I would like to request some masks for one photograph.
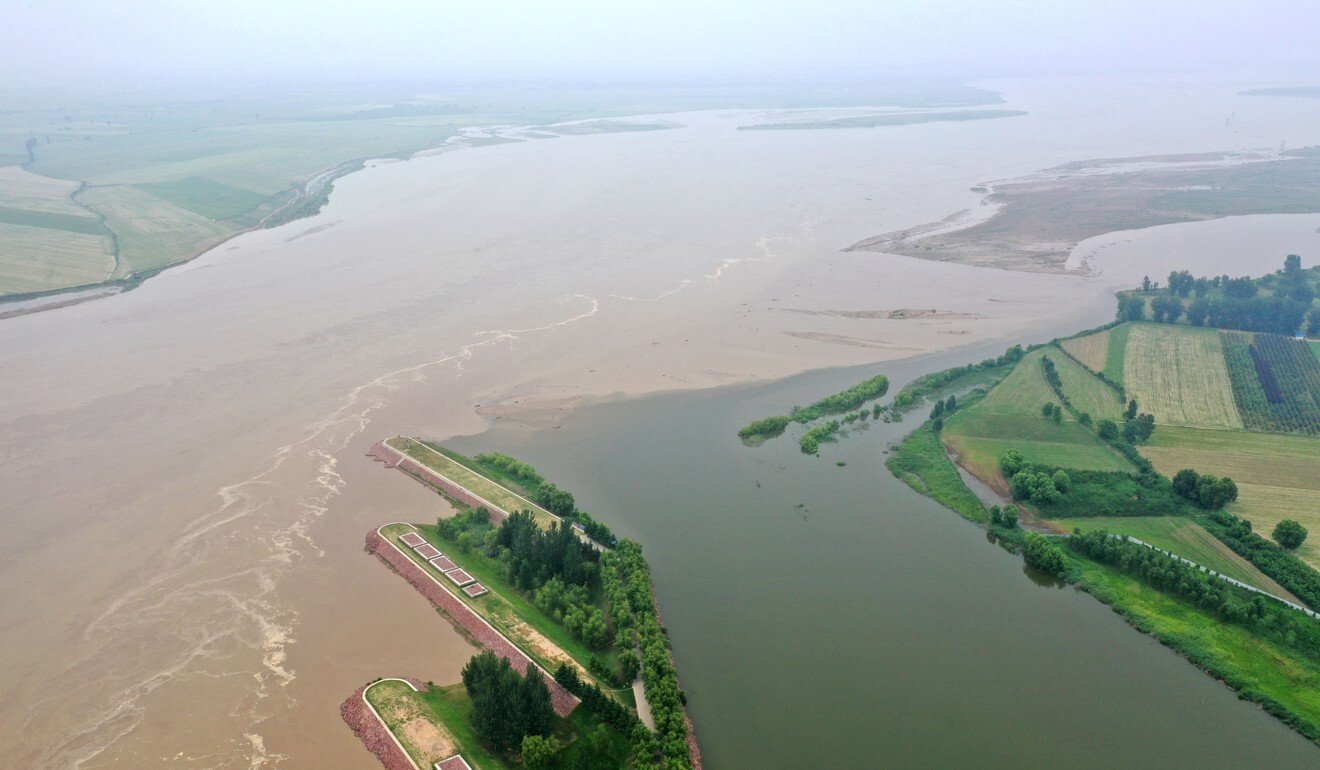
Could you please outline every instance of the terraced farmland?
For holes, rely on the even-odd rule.
[[[1131,326],[1124,356],[1124,383],[1129,395],[1137,400],[1142,410],[1154,414],[1158,424],[1208,428],[1241,429],[1244,425],[1237,409],[1219,334],[1216,330],[1168,325],[1136,324]]]
[[[1155,431],[1149,446],[1141,449],[1161,473],[1171,476],[1183,468],[1193,468],[1199,472],[1232,477],[1239,486],[1239,500],[1229,506],[1229,511],[1251,521],[1256,531],[1268,536],[1275,523],[1284,518],[1294,519],[1305,525],[1317,540],[1302,545],[1299,557],[1320,568],[1320,470],[1320,439],[1299,436],[1171,427],[1164,427]]]

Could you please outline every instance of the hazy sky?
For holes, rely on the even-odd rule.
[[[1111,72],[1258,71],[1298,75],[1299,82],[1320,81],[1320,0],[797,0],[605,0],[230,0],[9,0],[0,19],[0,73],[6,85],[92,77],[162,74],[224,77],[282,73],[295,77],[378,78],[570,77],[602,80],[704,76],[716,78],[920,75],[963,77]]]

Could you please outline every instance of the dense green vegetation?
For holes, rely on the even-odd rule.
[[[791,421],[789,416],[777,415],[758,420],[751,423],[739,430],[738,435],[745,439],[756,437],[766,438],[776,436],[783,432]]]
[[[823,398],[804,408],[794,407],[789,416],[793,421],[805,424],[826,415],[844,412],[855,408],[866,402],[884,396],[888,389],[888,379],[881,374],[867,379],[847,389]]]
[[[601,556],[602,580],[620,646],[641,649],[641,672],[647,700],[657,727],[658,747],[650,736],[634,734],[635,766],[639,768],[689,768],[688,733],[684,708],[685,697],[678,683],[667,634],[659,622],[649,572],[639,544],[624,538],[613,551],[607,552]]]
[[[972,521],[983,522],[987,520],[986,508],[963,482],[957,469],[945,453],[938,434],[927,424],[911,432],[893,452],[886,462],[888,469],[910,486]]]
[[[819,450],[819,442],[828,440],[836,434],[842,426],[838,420],[832,420],[826,423],[810,429],[800,438],[800,448],[803,453],[816,455]]]
[[[527,735],[548,735],[555,725],[555,716],[547,683],[538,668],[530,667],[526,676],[513,669],[509,661],[486,650],[471,658],[462,671],[462,681],[473,705],[471,722],[476,735],[482,743],[498,751],[506,751],[520,746]]]
[[[882,375],[877,375],[844,390],[821,399],[806,407],[794,406],[789,415],[772,416],[755,421],[739,429],[739,436],[744,439],[755,438],[763,440],[779,436],[790,422],[805,424],[812,422],[824,416],[849,411],[867,402],[883,396],[888,390],[888,378]],[[832,428],[811,430],[801,440],[802,451],[814,455],[818,450],[819,441],[826,439],[838,430],[841,425],[836,421],[831,421]]]
[[[1155,322],[1178,323],[1185,315],[1187,323],[1234,330],[1290,335],[1304,327],[1320,335],[1320,309],[1315,306],[1320,269],[1302,270],[1298,255],[1287,255],[1282,269],[1261,278],[1219,276],[1209,277],[1194,277],[1186,270],[1171,273],[1164,291],[1147,277],[1137,291],[1120,295],[1120,320],[1145,321],[1147,309]]]
[[[1219,478],[1210,474],[1199,474],[1193,469],[1182,469],[1172,478],[1172,487],[1176,494],[1203,509],[1208,510],[1218,510],[1238,498],[1238,488],[1230,477]]]
[[[1288,550],[1294,550],[1302,545],[1308,534],[1307,530],[1298,522],[1290,519],[1285,519],[1276,524],[1271,537],[1282,547]]]

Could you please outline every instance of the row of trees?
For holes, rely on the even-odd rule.
[[[1238,487],[1230,477],[1219,478],[1209,474],[1198,474],[1194,469],[1182,469],[1173,477],[1172,482],[1174,492],[1204,510],[1218,510],[1238,498]]]
[[[1151,319],[1157,322],[1176,323],[1185,315],[1191,325],[1291,335],[1304,327],[1308,336],[1320,336],[1320,308],[1313,308],[1316,291],[1310,271],[1302,270],[1298,255],[1287,255],[1282,270],[1260,279],[1245,277],[1231,278],[1227,275],[1195,278],[1186,270],[1171,272],[1168,278],[1167,293],[1152,300],[1150,304]],[[1145,321],[1146,301],[1138,295],[1121,295],[1119,311],[1120,320]],[[1143,280],[1140,292],[1146,295],[1160,287],[1147,276]],[[1185,304],[1182,299],[1195,295],[1195,299]],[[1261,294],[1261,286],[1268,288],[1268,296]]]
[[[646,697],[657,727],[657,734],[652,737],[648,731],[634,732],[634,767],[640,770],[653,770],[662,767],[680,770],[691,767],[687,741],[688,736],[684,708],[685,696],[679,686],[667,639],[656,613],[651,579],[640,545],[624,538],[615,549],[601,556],[602,583],[616,626],[616,634],[622,646],[624,640],[634,641],[641,651],[641,671]]]
[[[1320,573],[1278,545],[1255,533],[1249,520],[1239,518],[1224,510],[1212,512],[1208,519],[1203,520],[1203,526],[1233,551],[1247,560],[1313,609],[1320,609]]]
[[[1068,542],[1072,548],[1091,559],[1111,566],[1153,587],[1182,599],[1228,622],[1243,626],[1285,645],[1299,650],[1309,657],[1320,655],[1320,624],[1280,603],[1235,587],[1182,560],[1151,548],[1099,531],[1070,535]]]
[[[960,377],[976,372],[1016,364],[1026,352],[1021,345],[1013,345],[998,357],[985,359],[977,363],[947,369],[925,375],[914,380],[896,395],[890,408],[895,415],[900,415],[916,406],[922,398],[937,391]],[[880,417],[880,407],[877,406],[875,417]]]

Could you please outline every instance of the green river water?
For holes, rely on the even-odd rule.
[[[760,447],[746,448],[734,434],[743,423],[809,401],[878,372],[891,376],[891,394],[915,375],[990,355],[989,348],[871,367],[815,372],[777,383],[606,403],[582,409],[560,428],[527,434],[503,427],[450,444],[467,453],[500,449],[531,463],[619,533],[644,543],[707,768],[1034,767],[1320,767],[1320,750],[1165,647],[1132,629],[1115,613],[1088,595],[1027,572],[1022,560],[988,541],[986,532],[906,487],[883,467],[887,448],[919,422],[916,413],[901,425],[877,423],[823,449],[819,459],[799,454],[795,430]]]

